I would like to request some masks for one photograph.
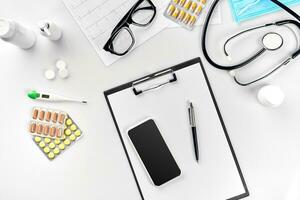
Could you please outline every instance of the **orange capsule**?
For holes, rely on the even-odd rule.
[[[49,134],[50,130],[49,124],[48,126],[47,124],[44,128],[44,135],[48,136],[47,135]]]
[[[48,111],[47,110],[45,119],[48,123],[51,119],[51,113],[52,112]]]
[[[33,119],[37,119],[38,115],[38,109],[34,109],[33,112],[32,117]]]
[[[55,137],[56,128],[55,127],[51,127],[50,130],[50,135],[51,137]]]
[[[60,128],[56,129],[55,133],[56,137],[60,138],[62,136],[62,132]]]
[[[60,113],[58,117],[58,120],[60,124],[63,124],[65,119],[65,115],[62,113]]]
[[[37,126],[37,134],[42,134],[43,132],[44,127],[42,126],[44,125],[40,124]]]
[[[40,121],[44,120],[45,112],[46,111],[40,110],[39,115],[39,120],[42,120]]]
[[[33,123],[31,124],[30,125],[29,131],[32,133],[35,133],[36,131],[36,125],[37,124]]]
[[[57,122],[58,114],[55,112],[53,112],[52,115],[52,122],[55,123]]]

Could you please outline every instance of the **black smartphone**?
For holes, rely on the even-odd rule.
[[[153,119],[149,119],[145,121],[130,129],[128,132],[129,137],[143,164],[145,167],[154,185],[159,186],[179,176],[181,173],[180,169],[177,164],[169,149],[162,136],[158,128]]]

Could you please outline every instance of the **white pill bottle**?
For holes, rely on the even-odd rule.
[[[28,49],[34,46],[34,45],[36,41],[36,36],[34,32],[30,30],[29,30],[18,23],[8,19],[2,18],[0,18],[0,38],[4,41],[8,42],[17,46],[23,49]]]

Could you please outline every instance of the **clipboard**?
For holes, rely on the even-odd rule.
[[[128,161],[141,198],[147,200],[151,199],[178,200],[186,199],[191,200],[201,199],[210,200],[221,200],[226,199],[235,200],[242,199],[249,196],[249,192],[228,133],[204,68],[200,58],[196,58],[188,61],[160,71],[111,89],[104,92],[105,97],[126,156]],[[152,117],[158,122],[163,135],[182,172],[181,177],[161,187],[156,187],[151,184],[138,157],[135,153],[126,134],[127,128],[147,117]],[[199,164],[197,164],[194,158],[193,148],[188,119],[187,108],[185,102],[189,100],[194,100],[197,124],[200,156]]]

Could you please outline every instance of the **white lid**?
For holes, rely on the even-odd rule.
[[[284,100],[285,96],[284,92],[277,86],[269,85],[261,88],[258,93],[258,99],[260,103],[266,106],[275,107],[276,107],[282,104]]]
[[[3,38],[9,38],[14,34],[15,30],[15,26],[13,22],[3,18],[0,18],[0,37]]]

